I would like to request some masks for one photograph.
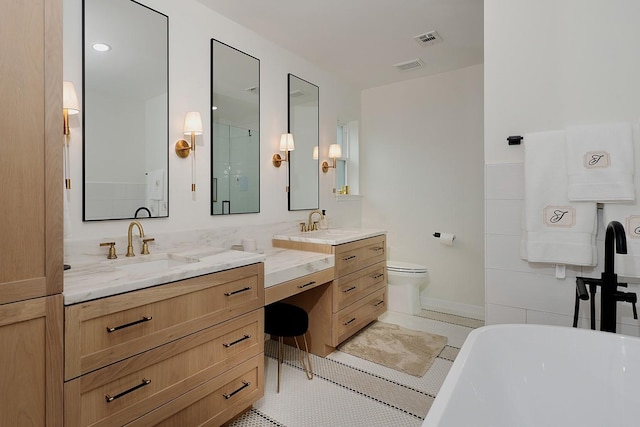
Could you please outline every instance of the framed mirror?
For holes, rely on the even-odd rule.
[[[288,207],[289,211],[319,209],[319,160],[314,157],[314,149],[319,143],[319,87],[292,74],[288,74],[288,131],[293,135],[295,147],[290,153]]]
[[[83,0],[83,184],[83,221],[141,218],[146,217],[167,217],[169,212],[168,182],[168,17],[133,0]]]
[[[260,209],[260,60],[212,38],[211,43],[211,122],[212,126],[211,155],[211,215],[258,213]]]

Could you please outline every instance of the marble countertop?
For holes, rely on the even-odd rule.
[[[265,255],[256,253],[235,251],[211,246],[190,244],[169,249],[165,252],[146,255],[138,255],[134,258],[120,257],[114,260],[105,260],[105,255],[85,254],[66,260],[73,268],[64,272],[64,304],[68,305],[185,279],[265,261]]]
[[[335,229],[320,230],[307,232],[301,232],[286,234],[277,234],[273,236],[273,239],[294,241],[299,242],[317,243],[321,244],[336,245],[350,242],[367,238],[386,234],[386,230],[372,229],[339,228]]]
[[[331,254],[324,254],[313,252],[276,248],[272,248],[265,252],[265,288],[272,286],[316,272],[334,267],[334,256]]]

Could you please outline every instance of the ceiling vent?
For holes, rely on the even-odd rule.
[[[414,39],[419,45],[424,46],[428,46],[443,42],[443,40],[439,34],[435,31],[431,31],[429,32],[415,36]]]
[[[407,71],[415,69],[421,68],[425,65],[423,61],[420,59],[414,59],[412,60],[392,65],[395,67],[399,70],[402,71]]]

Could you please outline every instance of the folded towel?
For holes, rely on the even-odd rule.
[[[521,253],[529,262],[538,262],[586,266],[594,266],[597,262],[597,254],[595,244],[595,235],[597,228],[597,206],[595,202],[570,203],[567,197],[567,189],[565,131],[536,132],[525,136],[525,202],[524,206],[525,222]]]
[[[164,200],[164,169],[159,169],[148,172],[146,175],[146,183],[147,199],[152,200]]]
[[[635,183],[635,201],[624,203],[608,203],[604,205],[603,214],[604,226],[615,220],[621,223],[625,229],[627,241],[627,255],[616,255],[615,264],[615,272],[619,275],[629,277],[640,277],[640,174],[636,174],[634,179]],[[640,126],[636,124],[633,127],[633,138],[635,153],[634,155],[636,164],[640,164],[640,133]]]
[[[631,201],[635,199],[635,195],[633,178],[634,172],[634,162],[631,123],[617,123],[619,124],[596,125],[566,128],[567,171],[569,175],[568,192],[569,201],[591,201],[602,202]]]

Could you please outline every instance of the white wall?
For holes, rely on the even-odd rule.
[[[390,259],[422,264],[428,267],[431,280],[422,297],[443,303],[458,303],[473,311],[484,306],[483,261],[483,122],[483,65],[477,65],[450,72],[365,90],[362,94],[362,136],[360,144],[361,191],[363,195],[363,227],[384,227],[388,232]],[[452,247],[442,245],[431,235],[435,232],[452,232],[457,236]]]
[[[484,92],[486,185],[486,323],[526,322],[571,325],[576,275],[598,274],[599,270],[570,269],[565,280],[555,279],[553,266],[530,264],[519,259],[520,217],[523,195],[522,147],[507,146],[506,136],[538,131],[561,129],[569,125],[637,120],[640,115],[640,56],[640,29],[637,18],[640,14],[640,2],[632,0],[485,0],[485,87]],[[640,334],[637,321],[632,319],[628,304],[619,304],[619,331],[636,335]],[[599,242],[602,254],[601,223]],[[585,304],[581,309],[583,314],[589,309]]]
[[[360,104],[359,90],[303,59],[265,40],[260,36],[210,10],[194,0],[143,0],[142,3],[169,16],[170,51],[169,138],[170,218],[145,222],[145,231],[151,236],[154,232],[198,228],[239,226],[287,221],[295,224],[306,217],[306,212],[287,212],[286,170],[273,168],[270,157],[278,151],[280,134],[287,131],[287,74],[292,73],[320,86],[320,139],[321,151],[327,152],[329,144],[335,143],[337,120],[359,120]],[[210,61],[210,38],[219,40],[260,59],[261,77],[261,212],[257,214],[222,216],[209,216],[210,148],[210,125],[205,123],[204,135],[197,142],[205,142],[202,148],[198,147],[197,194],[191,195],[191,162],[176,157],[173,146],[176,140],[183,138],[182,125],[186,111],[200,111],[205,118],[209,109]],[[71,153],[72,183],[69,204],[71,230],[64,230],[68,239],[84,239],[96,237],[126,234],[127,223],[122,221],[82,222],[82,135],[79,119],[75,115],[72,121]],[[80,100],[82,96],[82,27],[81,0],[64,0],[64,79],[74,81]],[[360,205],[358,199],[338,202],[332,194],[332,175],[320,173],[320,206],[331,214],[335,225],[360,225]]]

